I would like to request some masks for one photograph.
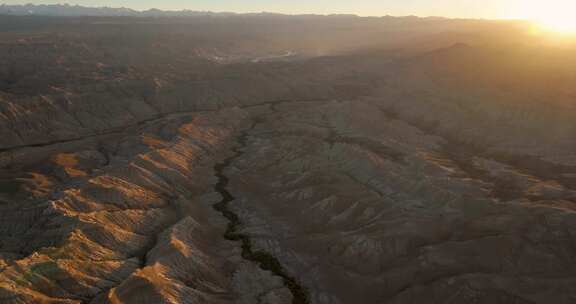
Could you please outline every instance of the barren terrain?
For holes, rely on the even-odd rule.
[[[576,111],[576,61],[572,44],[558,45],[528,34],[521,23],[406,17],[361,18],[350,16],[283,16],[263,15],[143,17],[74,17],[0,16],[0,303],[209,303],[276,304],[565,303],[576,303]]]

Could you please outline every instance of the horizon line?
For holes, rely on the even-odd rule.
[[[348,16],[360,18],[383,18],[387,17],[400,18],[444,19],[451,20],[490,21],[525,21],[529,22],[530,20],[526,19],[512,18],[486,18],[478,17],[474,18],[470,17],[456,17],[436,15],[393,15],[389,14],[383,15],[366,15],[354,13],[310,13],[304,12],[292,13],[268,11],[249,11],[245,12],[206,10],[196,10],[188,8],[168,9],[160,9],[155,7],[151,7],[144,9],[140,9],[122,6],[98,6],[73,4],[58,2],[59,3],[45,4],[36,4],[32,3],[20,4],[11,4],[1,3],[0,7],[14,7],[37,6],[62,6],[86,8],[99,9],[124,9],[139,13],[144,13],[150,11],[156,11],[173,13],[182,12],[191,12],[217,14],[244,15],[250,15],[265,14],[287,16],[322,16],[326,17],[337,16]]]

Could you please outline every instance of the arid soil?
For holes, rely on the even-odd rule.
[[[524,34],[519,24],[482,21],[377,17],[259,16],[146,18],[142,17],[71,18],[0,16],[0,303],[206,303],[277,304],[576,303],[576,85],[576,59],[572,45],[559,46]]]

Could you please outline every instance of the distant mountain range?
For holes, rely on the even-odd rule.
[[[45,5],[36,5],[32,4],[20,5],[8,5],[2,4],[0,7],[0,14],[9,15],[31,15],[54,16],[187,16],[210,15],[234,15],[234,13],[219,13],[192,11],[188,10],[176,11],[164,11],[157,9],[151,9],[144,11],[140,11],[122,7],[121,8],[103,7],[87,7],[76,5],[63,4]]]
[[[258,16],[289,16],[284,14],[264,12],[258,13],[247,13],[243,14],[230,12],[216,12],[204,11],[182,10],[170,10],[150,9],[141,11],[123,7],[87,7],[78,5],[62,4],[38,5],[31,4],[19,5],[12,5],[0,4],[0,15],[31,16],[92,16],[110,17],[117,16],[152,17],[160,17],[213,16],[235,16],[239,15]],[[359,16],[351,14],[332,14],[327,17],[348,18],[359,18]],[[442,17],[427,17],[422,19],[447,19]],[[301,17],[306,16],[315,17],[320,15],[308,14],[302,14]],[[402,18],[417,19],[421,17],[411,16],[407,16]]]
[[[229,12],[220,12],[198,11],[188,10],[168,11],[157,9],[152,9],[141,11],[122,7],[118,8],[108,7],[88,7],[76,5],[63,4],[41,5],[28,4],[24,5],[12,5],[0,4],[0,15],[11,15],[24,16],[28,15],[45,16],[129,16],[150,17],[173,16],[232,16],[241,14]],[[267,13],[260,13],[244,14],[247,15],[281,15],[283,14]],[[332,15],[343,17],[358,17],[354,15]]]

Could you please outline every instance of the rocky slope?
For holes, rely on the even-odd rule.
[[[0,257],[0,303],[415,303],[573,303],[575,282],[573,221],[576,199],[575,106],[573,49],[544,46],[538,40],[518,45],[501,42],[520,38],[515,25],[463,21],[378,18],[238,16],[228,19],[172,19],[3,17],[0,21]]]

